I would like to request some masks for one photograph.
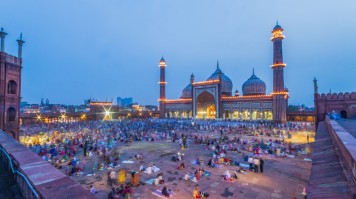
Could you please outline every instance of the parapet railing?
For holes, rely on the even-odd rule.
[[[2,157],[2,160],[5,161],[3,157],[6,156],[8,165],[9,165],[12,173],[21,176],[22,178],[30,189],[30,190],[35,198],[40,198],[37,192],[32,185],[26,176],[21,172],[15,168],[14,167],[13,160],[4,148],[0,145],[0,149],[1,149],[0,153],[0,157]]]
[[[338,153],[341,157],[346,163],[347,169],[351,174],[353,183],[356,184],[356,151],[354,147],[356,146],[356,138],[348,132],[339,124],[335,120],[331,120],[327,115],[325,120],[327,125],[328,131],[332,138],[332,140],[337,148]]]

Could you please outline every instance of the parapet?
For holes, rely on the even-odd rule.
[[[45,161],[40,157],[11,137],[6,133],[0,130],[0,161],[6,163],[8,170],[0,172],[11,172],[20,188],[23,197],[27,199],[45,199],[49,198],[64,199],[70,198],[87,199],[94,199],[95,197],[87,190],[54,167]]]
[[[356,100],[356,92],[350,92],[352,93],[347,92],[343,93],[339,92],[341,93],[336,94],[338,93],[317,94],[316,97],[317,100]]]

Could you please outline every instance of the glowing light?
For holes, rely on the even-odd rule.
[[[290,94],[286,91],[283,91],[279,92],[272,92],[271,95],[286,95]]]
[[[283,34],[283,30],[281,29],[276,29],[278,30],[274,30],[272,33],[272,39],[271,37],[272,42],[274,39],[279,39],[277,38],[281,39],[284,39],[285,37]]]
[[[221,81],[217,79],[215,80],[211,80],[200,82],[194,82],[193,85],[204,85],[211,84],[215,84],[220,82]]]
[[[286,67],[286,64],[284,63],[280,63],[276,64],[272,64],[270,67],[272,68],[277,67]]]
[[[159,85],[166,85],[168,83],[166,82],[158,82]]]
[[[161,60],[163,61],[160,61],[159,66],[160,67],[166,67],[167,66],[165,61]]]
[[[103,105],[104,112],[104,116],[103,120],[112,120],[112,112],[110,111],[112,107],[110,106],[107,110]]]
[[[36,118],[37,120],[41,120],[41,115],[37,115]]]
[[[186,102],[190,102],[193,100],[190,98],[186,99],[183,99],[169,100],[166,99],[165,102],[170,103],[177,103],[181,102],[182,103]]]
[[[272,96],[273,95],[250,95],[246,96],[223,96],[222,99],[225,100],[240,99],[261,99],[266,98],[270,99]]]
[[[112,102],[90,102],[90,106],[112,106]]]

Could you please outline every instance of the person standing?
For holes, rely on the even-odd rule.
[[[116,185],[116,179],[115,181],[116,177],[116,172],[113,170],[112,170],[109,175],[112,186],[115,185]]]
[[[252,156],[249,156],[248,160],[249,166],[249,170],[252,171],[253,167],[253,160]]]
[[[261,157],[260,160],[260,172],[263,173],[264,161]]]
[[[86,157],[87,156],[87,152],[88,144],[87,139],[84,143],[84,156]]]
[[[253,160],[254,164],[254,168],[256,173],[258,173],[259,168],[260,164],[260,162],[258,158],[256,158]]]

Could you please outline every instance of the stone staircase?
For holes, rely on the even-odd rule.
[[[325,122],[320,122],[318,126],[318,130],[316,136],[316,140],[313,146],[314,152],[312,156],[312,168],[307,198],[313,199],[317,199],[321,198],[326,199],[336,199],[353,198],[353,195],[351,191],[341,162],[338,156],[334,145],[330,136]]]

